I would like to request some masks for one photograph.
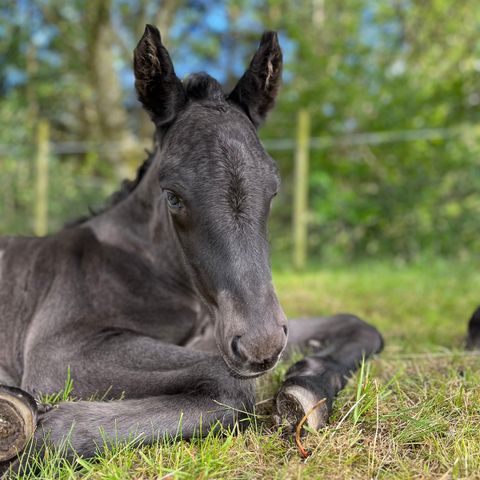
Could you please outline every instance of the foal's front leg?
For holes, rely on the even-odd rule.
[[[105,402],[64,402],[44,415],[34,437],[40,445],[45,441],[57,448],[67,444],[66,455],[70,457],[74,453],[90,458],[104,442],[111,443],[131,441],[137,444],[149,444],[164,438],[190,439],[194,435],[206,435],[212,428],[232,426],[253,408],[254,391],[252,381],[241,381],[219,373],[217,385],[200,386],[198,382],[196,388],[186,386],[186,392],[170,395],[162,395],[146,398]]]
[[[61,446],[67,439],[72,448],[66,452],[71,455],[72,450],[87,457],[92,456],[105,439],[109,441],[123,441],[137,438],[138,443],[150,443],[159,438],[178,435],[186,440],[196,433],[204,434],[219,423],[224,426],[232,425],[238,417],[253,409],[254,397],[254,384],[253,380],[234,378],[219,355],[164,343],[155,339],[126,331],[114,336],[108,336],[98,343],[90,342],[93,348],[73,346],[71,356],[63,352],[62,364],[70,365],[74,384],[78,386],[77,395],[84,397],[106,390],[113,384],[115,394],[125,391],[127,399],[104,402],[64,402],[41,416],[35,438],[40,446],[45,438],[56,447]],[[38,355],[36,364],[29,366],[29,372],[24,381],[25,387],[39,391],[50,385],[38,371],[42,366],[42,355]],[[56,352],[50,352],[52,358]]]
[[[214,384],[227,370],[225,364],[218,353],[204,352],[164,342],[154,338],[126,330],[117,330],[110,332],[100,332],[94,336],[65,338],[55,344],[40,341],[26,356],[26,365],[21,388],[35,395],[55,393],[63,389],[68,368],[73,382],[73,397],[86,399],[92,397],[113,399],[126,398],[140,398],[165,394],[181,393],[189,389],[195,389],[195,385],[199,382],[204,385],[210,383]]]
[[[383,347],[383,339],[376,329],[353,315],[343,314],[330,317],[293,320],[289,321],[289,349],[296,347],[307,349],[311,352],[308,356],[296,363],[287,371],[286,378],[276,397],[276,411],[274,415],[277,422],[284,424],[292,432],[304,416],[308,414],[306,424],[312,428],[317,429],[325,425],[331,412],[334,399],[340,390],[345,386],[348,377],[359,365],[363,359],[381,351]]]

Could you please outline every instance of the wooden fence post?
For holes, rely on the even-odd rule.
[[[294,241],[293,262],[294,268],[299,269],[304,269],[307,257],[307,226],[308,204],[308,182],[310,131],[310,116],[307,110],[301,109],[298,113],[294,176],[294,200],[293,223],[293,237]]]
[[[35,214],[34,231],[35,235],[40,236],[46,235],[48,231],[48,189],[49,149],[49,139],[50,133],[49,123],[42,119],[38,124],[36,142],[36,177],[35,200]]]

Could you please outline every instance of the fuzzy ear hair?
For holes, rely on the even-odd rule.
[[[247,114],[256,127],[259,127],[265,119],[267,114],[274,105],[281,81],[282,63],[282,53],[276,32],[265,32],[262,36],[259,46],[247,70],[229,95],[228,99],[242,108]]]
[[[146,25],[145,31],[134,52],[134,63],[135,85],[138,98],[150,116],[153,122],[159,127],[165,126],[172,122],[178,113],[186,103],[186,95],[181,80],[176,76],[172,62],[167,50],[162,44],[159,30],[151,25]]]

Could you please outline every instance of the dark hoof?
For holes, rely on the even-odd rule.
[[[34,433],[37,422],[37,407],[35,401],[29,394],[18,388],[10,387],[0,386],[0,462],[5,462],[11,459],[21,452]]]
[[[277,395],[275,403],[275,410],[273,417],[276,424],[283,427],[287,433],[294,433],[299,423],[304,419],[303,425],[311,428],[317,430],[325,426],[329,417],[328,398],[317,389],[310,389],[305,386],[289,382],[287,385],[282,386]]]

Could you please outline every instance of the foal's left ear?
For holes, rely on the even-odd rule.
[[[280,86],[282,66],[282,54],[278,39],[276,32],[265,32],[262,37],[260,44],[247,70],[229,96],[228,99],[242,108],[247,114],[257,128],[263,123],[267,114],[273,106]]]
[[[138,98],[156,125],[160,127],[166,126],[172,122],[187,100],[185,91],[181,80],[176,76],[173,64],[168,52],[162,43],[160,33],[156,27],[147,24],[145,31],[134,52],[134,63],[135,85]]]

